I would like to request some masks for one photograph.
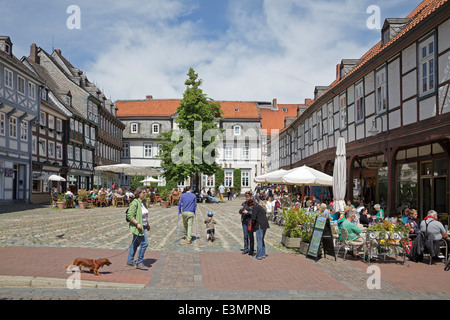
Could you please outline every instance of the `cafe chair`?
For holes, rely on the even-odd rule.
[[[345,228],[341,228],[340,230],[343,241],[344,249],[345,249],[344,254],[343,260],[345,260],[347,252],[350,249],[355,252],[355,247],[361,246],[361,243],[348,240],[348,232]]]
[[[108,205],[108,204],[106,200],[106,193],[101,193],[100,195],[99,193],[98,199],[98,203],[97,201],[98,207],[102,207],[102,204],[104,204],[106,208]]]
[[[171,206],[172,205],[176,204],[177,206],[180,198],[179,194],[178,196],[172,196],[171,202]]]
[[[119,206],[117,205],[122,205],[123,207],[125,206],[123,198],[117,197],[114,195],[114,199],[115,207]]]

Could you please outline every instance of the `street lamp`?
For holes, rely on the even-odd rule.
[[[377,128],[376,121],[377,118],[380,118],[381,120],[381,132],[383,132],[384,130],[383,124],[383,120],[380,115],[377,115],[373,120],[372,124],[372,128],[367,132],[372,136],[374,136],[380,133],[380,132]]]

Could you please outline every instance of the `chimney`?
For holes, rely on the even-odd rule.
[[[147,95],[146,98],[146,100],[152,100],[153,98],[153,96],[151,95]]]
[[[273,100],[272,106],[272,110],[278,110],[277,100],[275,97]]]
[[[39,63],[38,49],[35,43],[31,43],[33,44],[30,47],[30,59],[36,63],[40,64]]]
[[[339,81],[340,79],[340,70],[341,64],[337,64],[336,67],[336,80]]]
[[[56,52],[60,55],[61,55],[61,50],[59,49],[55,49]]]

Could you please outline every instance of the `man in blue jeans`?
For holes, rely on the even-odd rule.
[[[190,244],[192,243],[192,227],[194,218],[196,214],[197,200],[196,195],[191,192],[191,188],[189,186],[185,188],[186,192],[182,194],[179,200],[179,212],[178,214],[182,213],[183,223],[184,226],[183,239],[187,240],[187,243]]]

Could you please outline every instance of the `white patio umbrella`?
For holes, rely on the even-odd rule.
[[[295,168],[286,172],[282,177],[280,183],[289,184],[307,185],[324,186],[332,186],[332,177],[322,172],[306,166]]]
[[[281,169],[279,169],[259,176],[254,179],[255,182],[260,183],[280,183],[280,180],[283,175],[283,174],[287,172],[287,170]]]
[[[118,173],[122,173],[128,175],[136,175],[151,176],[160,175],[161,171],[151,166],[140,166],[128,164],[115,164],[117,165],[112,165],[98,166],[94,168],[96,171],[109,172]]]
[[[161,181],[152,177],[149,177],[145,179],[139,182],[143,183],[150,183],[157,182],[161,182]]]
[[[336,156],[333,171],[333,187],[334,203],[335,211],[343,212],[345,205],[345,198],[347,182],[347,176],[346,172],[347,168],[346,160],[346,156],[345,137],[339,137],[337,143]]]
[[[38,176],[38,180],[42,180],[57,181],[62,181],[62,182],[66,181],[66,179],[58,175],[52,174],[46,174],[48,175],[43,175],[39,177]]]

